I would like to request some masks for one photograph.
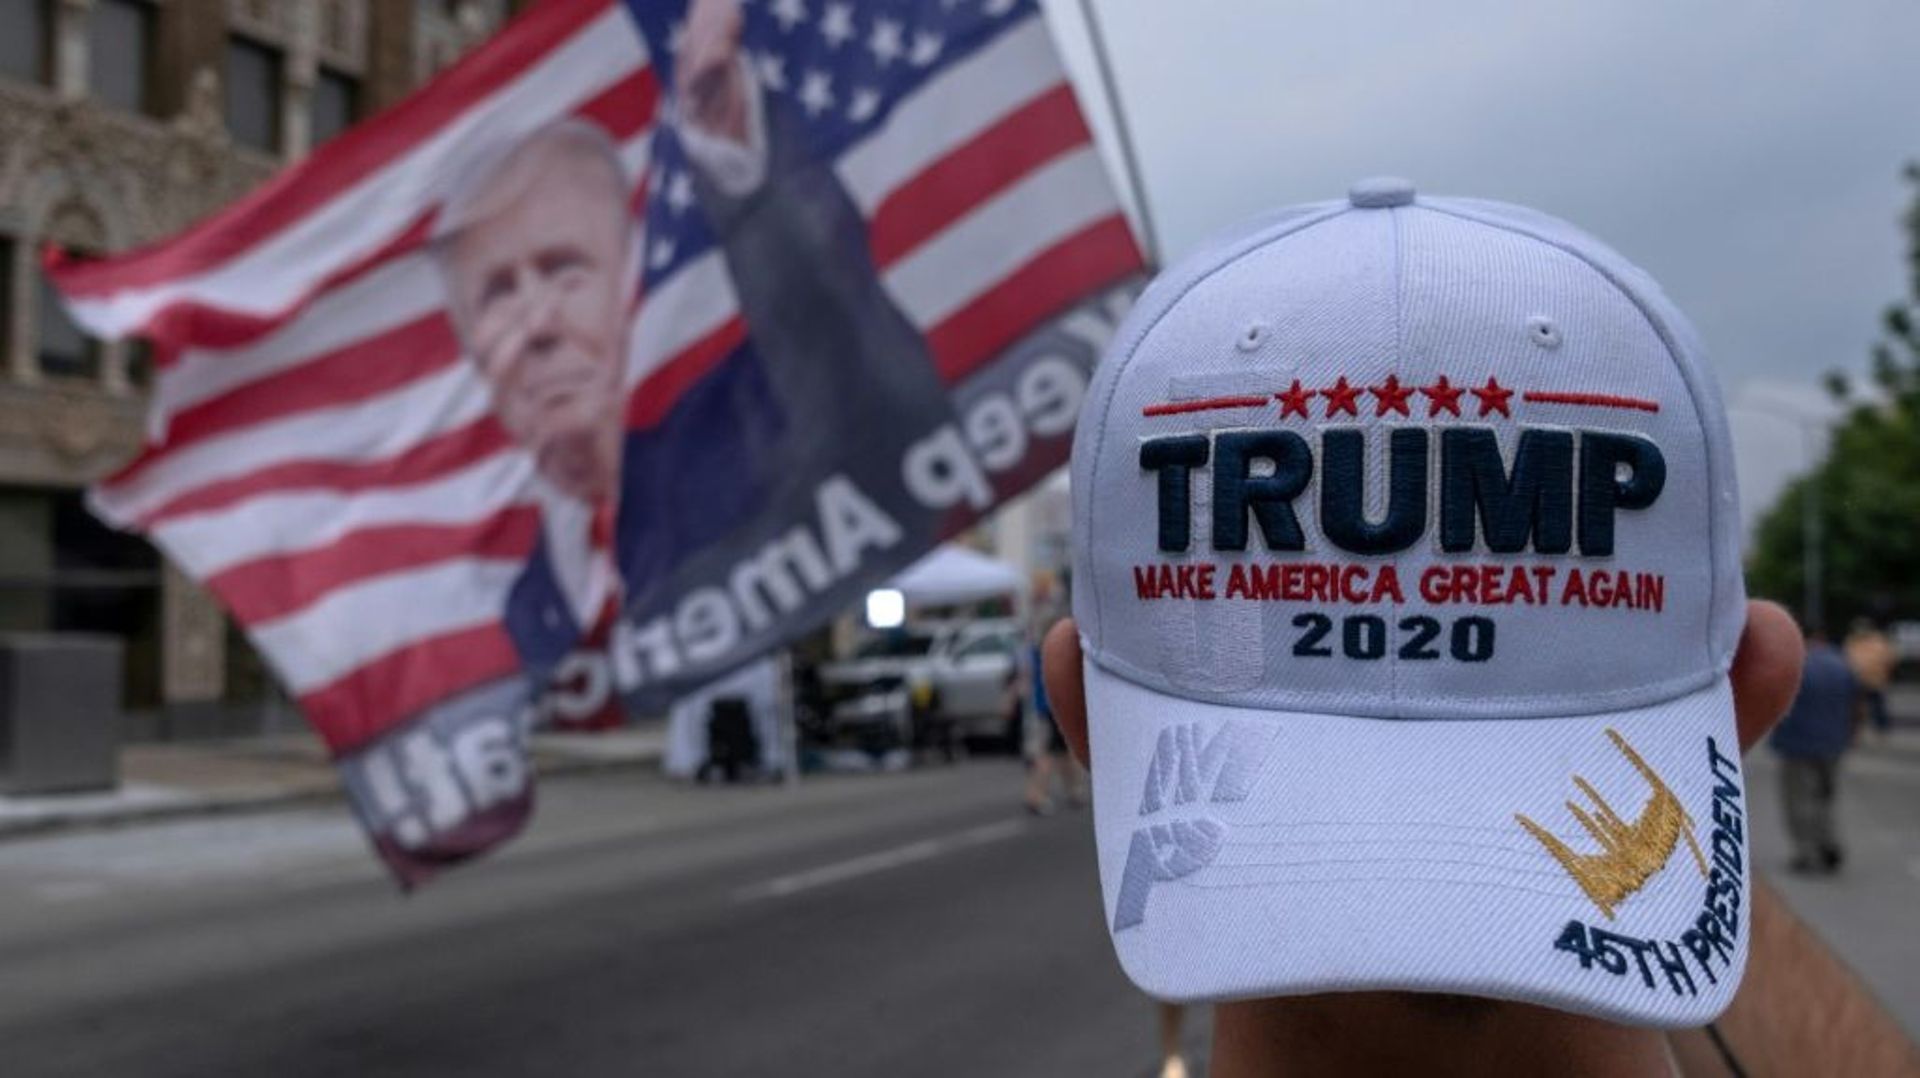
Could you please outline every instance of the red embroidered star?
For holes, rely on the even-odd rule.
[[[1419,392],[1430,398],[1429,417],[1436,417],[1444,410],[1455,416],[1461,416],[1459,400],[1464,390],[1451,385],[1447,377],[1443,374],[1436,383],[1420,388]]]
[[[1328,400],[1326,416],[1330,418],[1343,410],[1347,415],[1357,417],[1357,400],[1362,390],[1351,386],[1342,375],[1335,385],[1319,392]]]
[[[1275,394],[1275,398],[1281,402],[1280,418],[1284,419],[1296,413],[1304,418],[1310,417],[1309,407],[1311,399],[1314,395],[1313,391],[1304,389],[1300,380],[1295,379],[1287,392]]]
[[[1494,377],[1490,376],[1485,387],[1472,389],[1471,392],[1480,399],[1479,417],[1484,417],[1496,411],[1505,416],[1512,417],[1508,401],[1514,391],[1502,388]]]
[[[1395,411],[1404,416],[1411,416],[1407,402],[1415,391],[1413,387],[1403,387],[1399,382],[1396,374],[1390,374],[1383,384],[1369,388],[1369,392],[1377,398],[1376,416],[1385,416],[1391,411]]]

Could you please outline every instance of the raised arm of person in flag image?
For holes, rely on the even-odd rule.
[[[659,157],[681,163],[664,198],[675,226],[710,230],[724,258],[725,286],[736,296],[743,339],[688,392],[753,396],[755,412],[711,431],[710,440],[731,446],[735,472],[697,485],[703,499],[718,497],[746,482],[758,486],[767,538],[788,531],[794,520],[810,518],[820,482],[840,475],[900,527],[899,546],[917,549],[933,539],[939,516],[914,500],[901,477],[901,459],[910,444],[953,418],[952,404],[924,337],[887,294],[871,253],[868,224],[808,124],[832,122],[838,111],[810,113],[790,95],[774,94],[742,40],[744,21],[738,0],[691,0],[677,41],[668,40],[670,123],[659,132]],[[663,573],[656,526],[623,511],[618,546],[630,606],[641,609],[684,592],[689,584],[723,577],[752,537],[739,535],[680,566],[669,558]],[[659,447],[630,457],[635,474],[624,484],[631,498],[645,485],[687,487],[681,449],[669,439],[653,437],[642,420],[635,436]],[[634,417],[651,415],[663,388],[643,380],[630,409]]]
[[[1771,887],[1754,882],[1751,949],[1745,981],[1727,1012],[1709,1028],[1669,1032],[1628,1027],[1539,1006],[1462,996],[1385,992],[1324,994],[1216,1004],[1210,1074],[1223,1078],[1300,1074],[1560,1074],[1642,1076],[1677,1072],[1690,1076],[1750,1073],[1920,1074],[1920,1052],[1868,991],[1784,905]],[[1773,603],[1753,602],[1731,674],[1742,751],[1758,743],[1784,712],[1796,689],[1804,646],[1790,615]],[[1087,714],[1080,639],[1071,619],[1055,625],[1044,642],[1044,670],[1057,721],[1077,758],[1091,765]]]
[[[568,118],[543,128],[465,173],[439,218],[434,248],[450,296],[450,316],[489,391],[492,408],[502,427],[534,459],[542,525],[538,541],[509,595],[503,620],[527,672],[544,678],[621,597],[659,578],[757,510],[771,466],[770,440],[783,421],[757,369],[735,363],[688,391],[677,407],[644,430],[628,432],[625,421],[632,306],[639,280],[639,229],[628,209],[628,184],[613,142],[595,125]]]

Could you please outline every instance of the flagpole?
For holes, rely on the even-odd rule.
[[[1138,215],[1146,260],[1150,268],[1157,269],[1160,263],[1160,252],[1157,234],[1138,162],[1104,38],[1093,4],[1093,0],[1079,0],[1106,100],[1113,115],[1119,148]]]

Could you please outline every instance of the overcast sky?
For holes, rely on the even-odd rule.
[[[1904,0],[1792,5],[1693,0],[1633,3],[1343,3],[1264,0],[1096,0],[1166,261],[1175,260],[1212,232],[1273,206],[1339,197],[1356,177],[1405,175],[1424,192],[1497,198],[1534,206],[1584,226],[1654,275],[1703,333],[1732,410],[1748,519],[1804,464],[1794,426],[1750,408],[1824,410],[1818,379],[1828,367],[1863,370],[1881,308],[1902,293],[1901,163],[1920,154],[1920,4]],[[1113,145],[1076,0],[1048,0],[1049,11],[1076,82],[1109,152]]]

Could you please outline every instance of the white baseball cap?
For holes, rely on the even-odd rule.
[[[1694,332],[1648,277],[1594,239],[1547,215],[1495,202],[1418,196],[1404,180],[1367,180],[1339,202],[1286,209],[1180,263],[1153,282],[1115,338],[1090,387],[1073,450],[1075,612],[1084,650],[1100,872],[1113,944],[1128,975],[1151,995],[1183,1001],[1374,989],[1448,992],[1526,1001],[1640,1025],[1701,1025],[1727,1006],[1744,969],[1749,901],[1744,798],[1728,669],[1745,618],[1733,458],[1720,395]]]

